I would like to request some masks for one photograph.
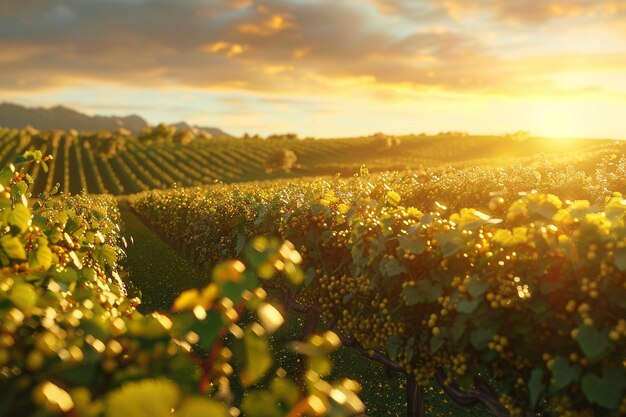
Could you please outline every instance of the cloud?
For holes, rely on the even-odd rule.
[[[445,0],[433,1],[395,0],[369,0],[381,13],[402,15],[412,20],[417,16],[436,15],[441,19],[441,12],[457,20],[462,20],[479,14],[490,15],[497,20],[526,24],[539,24],[554,19],[568,19],[580,17],[587,17],[603,19],[626,12],[626,2],[622,0]]]
[[[332,96],[362,94],[390,100],[430,91],[450,91],[477,94],[525,94],[541,92],[559,94],[600,88],[591,80],[578,85],[563,86],[558,81],[559,73],[592,69],[599,73],[608,69],[626,69],[620,51],[574,55],[569,51],[561,51],[560,40],[550,43],[557,31],[547,31],[540,47],[553,47],[548,57],[543,50],[533,50],[531,26],[540,23],[547,25],[551,19],[574,19],[584,17],[599,25],[605,22],[615,23],[626,9],[623,1],[455,0],[436,1],[390,0],[372,0],[368,3],[345,0],[179,0],[67,0],[45,1],[0,0],[0,89],[17,91],[47,89],[103,82],[158,88],[234,89],[265,93]],[[521,33],[531,41],[519,41],[520,48],[515,57],[511,55],[510,39]],[[490,31],[494,34],[491,42],[485,34]],[[623,39],[619,45],[626,49]]]
[[[626,2],[622,0],[444,0],[440,3],[450,16],[461,19],[469,13],[483,13],[488,12],[505,21],[529,24],[538,24],[555,19],[569,19],[583,17],[603,19],[626,11]]]
[[[250,21],[237,24],[236,28],[240,33],[261,36],[270,36],[282,31],[293,28],[295,25],[293,16],[286,13],[279,13],[275,14],[265,6],[258,6],[257,9],[258,15],[255,21]]]

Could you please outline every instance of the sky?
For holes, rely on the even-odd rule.
[[[540,136],[626,138],[626,0],[137,0],[0,0],[0,100],[32,106],[65,105],[90,114],[140,114],[152,123],[185,121],[205,126],[217,126],[232,134],[297,132],[300,136],[339,137],[364,135],[380,132],[392,134],[450,131],[499,134],[525,130]]]

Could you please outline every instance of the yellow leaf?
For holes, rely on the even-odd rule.
[[[397,192],[393,191],[389,191],[387,194],[387,202],[392,205],[395,206],[396,206],[400,203],[401,199],[401,197]]]
[[[179,409],[174,413],[173,417],[195,417],[199,416],[214,417],[231,417],[227,406],[220,402],[201,397],[192,397],[185,400]]]
[[[172,382],[166,379],[163,378],[159,379],[147,379],[136,382],[130,382],[125,384],[117,390],[109,394],[106,400],[106,417],[130,416],[137,417],[172,417],[172,410],[176,407],[180,400],[180,393],[178,387]]]
[[[245,270],[245,265],[241,261],[235,260],[228,261],[222,262],[216,266],[213,270],[212,278],[214,282],[219,283],[227,282],[229,281],[234,282],[238,282],[242,279],[242,274]]]
[[[200,304],[201,300],[200,293],[197,289],[191,289],[183,292],[177,297],[173,304],[172,311],[177,312],[189,310],[193,310],[193,308]]]

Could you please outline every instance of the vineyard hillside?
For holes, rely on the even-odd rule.
[[[517,135],[497,136],[470,136],[455,132],[432,135],[393,137],[380,134],[366,137],[339,139],[298,139],[288,135],[276,135],[268,139],[252,138],[219,138],[194,128],[177,130],[175,126],[161,125],[146,129],[135,135],[126,130],[89,132],[65,131],[58,130],[43,132],[30,128],[19,130],[0,127],[0,164],[7,164],[16,155],[29,150],[39,150],[53,158],[48,161],[50,176],[36,164],[29,173],[35,178],[31,190],[34,195],[51,190],[58,183],[62,192],[75,194],[85,191],[92,194],[124,195],[148,190],[216,183],[225,183],[305,176],[336,175],[350,176],[358,172],[360,165],[366,165],[371,172],[410,169],[418,170],[451,166],[459,168],[498,164],[536,164],[547,159],[553,162],[562,161],[581,169],[591,169],[598,158],[616,145],[611,140],[592,140],[586,139],[563,141],[521,137]],[[289,166],[275,169],[267,165],[273,154],[287,152],[290,157]]]

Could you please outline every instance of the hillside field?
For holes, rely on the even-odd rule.
[[[594,161],[614,147],[625,148],[609,140],[547,140],[539,138],[520,139],[513,136],[469,136],[454,132],[435,136],[410,136],[393,138],[382,135],[369,137],[338,139],[254,139],[210,138],[190,136],[177,140],[176,135],[161,137],[157,128],[144,138],[107,132],[85,133],[58,131],[43,133],[31,130],[0,129],[0,164],[7,164],[17,155],[29,150],[41,150],[44,154],[52,156],[49,175],[36,166],[30,172],[35,180],[30,190],[35,195],[50,190],[58,183],[62,192],[74,194],[79,193],[125,195],[147,190],[207,184],[218,182],[227,183],[338,174],[350,176],[358,172],[361,165],[366,165],[371,172],[389,170],[445,168],[451,166],[460,168],[481,165],[510,165],[516,163],[536,165],[547,159],[553,162],[572,164],[575,168],[592,169]],[[282,148],[295,152],[298,161],[288,173],[283,170],[266,171],[264,165],[269,154]]]

